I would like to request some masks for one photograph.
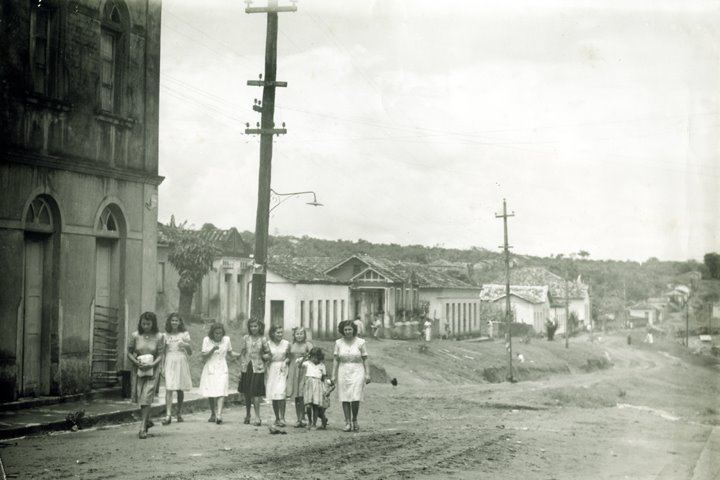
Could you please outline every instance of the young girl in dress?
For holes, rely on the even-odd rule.
[[[325,430],[327,426],[328,420],[326,414],[327,409],[330,407],[330,397],[331,393],[335,390],[335,384],[330,378],[326,378],[324,382],[324,387],[325,389],[323,397],[323,402],[319,410],[319,416],[322,422],[319,428]]]
[[[272,401],[272,405],[275,416],[275,426],[281,427],[285,427],[285,414],[287,385],[288,367],[290,351],[290,344],[287,340],[283,339],[283,326],[272,326],[270,330],[270,340],[268,344],[270,352],[270,359],[267,365],[266,397]]]
[[[182,411],[184,399],[184,391],[193,389],[188,358],[192,353],[190,336],[185,327],[182,319],[178,313],[171,313],[166,320],[164,372],[165,383],[166,417],[162,422],[163,426],[170,424],[172,420],[171,416],[173,392],[177,392],[177,406],[176,413],[178,422],[183,422]]]
[[[322,418],[322,429],[327,425],[327,420],[324,416],[324,410],[323,406],[328,401],[325,397],[325,380],[327,376],[324,361],[324,353],[320,347],[313,347],[308,354],[308,359],[303,364],[306,372],[305,376],[304,399],[307,410],[308,420],[308,430],[317,429],[317,418]]]
[[[228,393],[229,376],[226,355],[239,356],[232,351],[230,339],[226,334],[224,327],[221,323],[215,323],[210,326],[208,334],[203,340],[201,353],[205,362],[201,375],[200,386],[201,395],[208,398],[211,414],[207,422],[213,422],[219,425],[223,422],[222,415],[224,400]]]
[[[254,426],[261,426],[260,407],[261,397],[265,396],[265,362],[271,358],[269,345],[267,340],[263,335],[265,326],[261,320],[250,318],[247,324],[248,334],[243,337],[241,351],[241,372],[238,390],[245,397],[246,415],[244,424],[250,424],[251,407],[254,408],[255,415]]]
[[[297,421],[295,425],[296,428],[301,428],[306,426],[304,421],[305,415],[305,408],[303,399],[305,379],[305,371],[301,363],[306,360],[306,356],[313,346],[311,342],[307,340],[306,330],[300,326],[293,328],[293,341],[290,347],[290,357],[287,382],[287,398],[293,399],[295,406]]]

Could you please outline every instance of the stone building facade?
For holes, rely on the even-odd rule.
[[[78,393],[117,382],[117,372],[126,366],[125,353],[128,334],[134,330],[141,311],[155,309],[157,190],[162,178],[158,176],[158,121],[159,109],[160,1],[84,0],[71,1],[19,0],[0,4],[0,187],[0,396],[0,401],[10,401],[19,397]]]

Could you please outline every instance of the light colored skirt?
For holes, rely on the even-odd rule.
[[[306,377],[304,387],[303,398],[305,405],[312,405],[323,406],[325,389],[321,379],[313,377]]]
[[[164,367],[165,389],[170,391],[179,390],[187,391],[192,389],[192,382],[190,372],[189,362],[185,353],[179,351],[177,352],[169,352],[166,354]]]
[[[266,398],[272,400],[283,400],[286,398],[287,382],[287,369],[283,368],[285,365],[285,361],[275,361],[268,364],[266,375],[266,383],[265,388]]]
[[[337,384],[339,401],[344,402],[363,401],[365,382],[365,371],[362,363],[349,363],[340,363],[338,370],[338,375]]]

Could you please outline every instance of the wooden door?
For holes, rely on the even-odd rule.
[[[108,242],[104,242],[98,241],[96,253],[96,287],[95,300],[96,306],[100,306],[107,307],[111,306],[111,289],[112,267],[112,244]]]
[[[43,289],[44,239],[26,237],[25,246],[24,307],[22,340],[23,344],[22,355],[22,373],[20,395],[38,395],[40,388],[42,345]]]
[[[278,301],[272,300],[270,303],[270,312],[271,326],[279,326],[284,327],[284,301]]]

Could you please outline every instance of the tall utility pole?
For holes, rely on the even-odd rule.
[[[514,211],[510,214],[507,213],[506,204],[506,200],[503,199],[503,214],[495,214],[495,218],[503,218],[504,230],[504,245],[499,248],[504,248],[506,272],[506,315],[507,337],[508,365],[508,374],[507,378],[509,382],[514,382],[513,368],[512,363],[512,348],[511,325],[511,320],[510,283],[510,258],[509,249],[512,248],[508,243],[508,236],[507,219],[514,216]]]
[[[565,285],[565,311],[566,315],[565,322],[565,349],[569,348],[569,318],[570,320],[569,311],[569,283],[567,278],[568,272],[566,272]]]
[[[261,113],[261,121],[256,129],[246,128],[245,134],[260,134],[260,152],[257,211],[256,218],[254,258],[254,269],[252,279],[251,317],[264,321],[266,284],[267,250],[269,222],[269,211],[271,186],[272,144],[273,135],[287,134],[286,128],[276,129],[274,123],[275,91],[276,87],[287,87],[287,82],[276,82],[277,58],[278,12],[297,12],[297,6],[279,7],[277,0],[268,0],[268,7],[250,7],[252,2],[247,0],[246,13],[267,13],[267,24],[265,58],[265,74],[258,80],[248,80],[247,85],[263,87],[262,101],[254,104],[252,109]]]

